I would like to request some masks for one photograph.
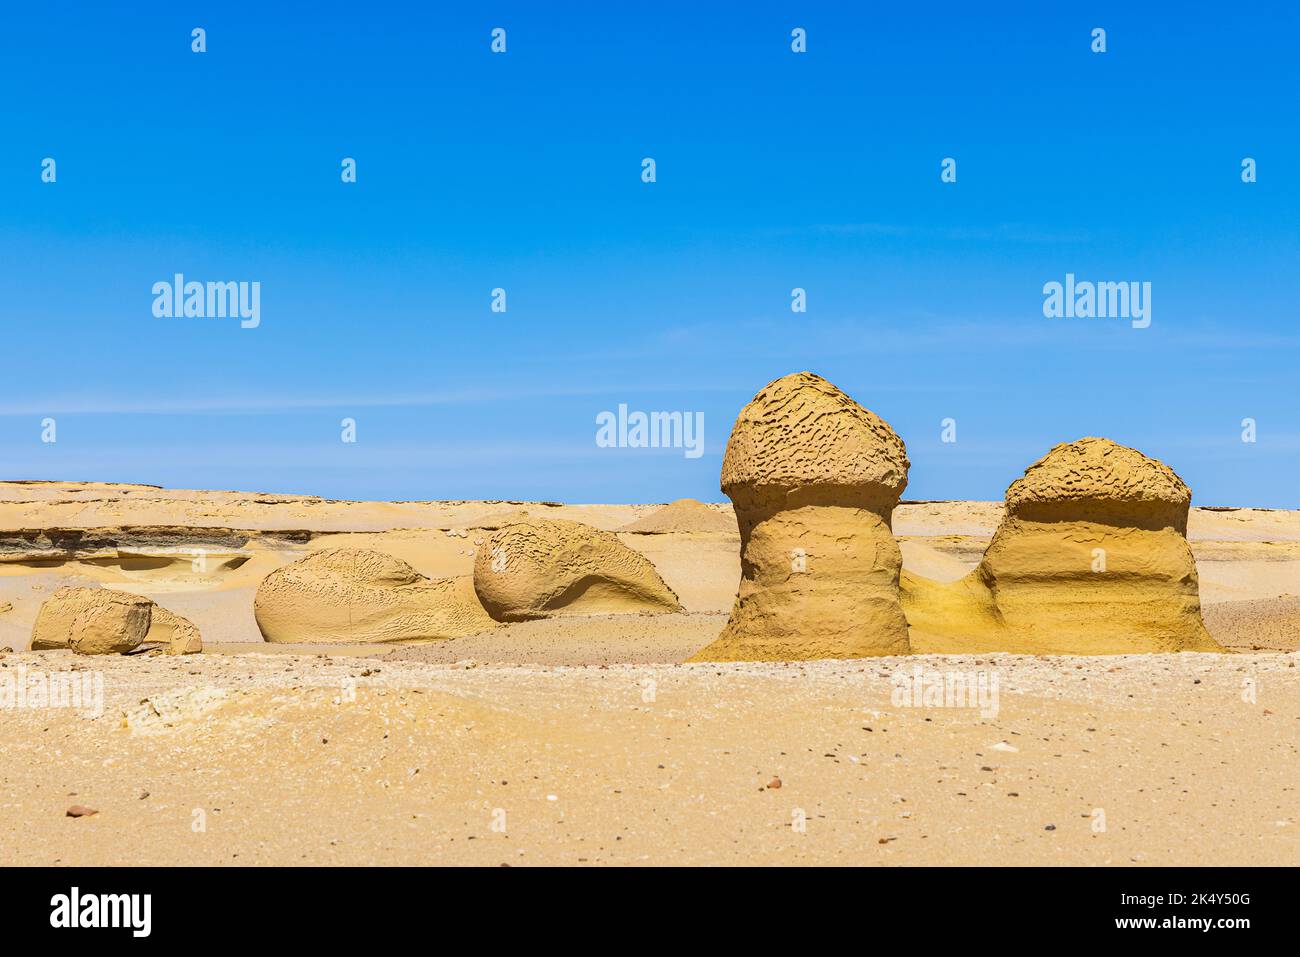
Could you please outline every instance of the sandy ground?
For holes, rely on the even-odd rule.
[[[730,509],[718,504],[708,531],[618,531],[653,514],[657,507],[495,502],[353,503],[291,496],[69,483],[0,483],[0,609],[0,676],[69,674],[100,682],[102,714],[42,706],[0,709],[0,847],[7,863],[512,863],[879,863],[1296,864],[1300,739],[1300,512],[1193,509],[1189,528],[1209,630],[1235,653],[1102,657],[901,658],[785,665],[678,665],[722,629],[739,581],[738,535],[717,528]],[[652,561],[683,602],[685,614],[587,617],[523,623],[428,646],[267,646],[252,619],[252,593],[265,573],[312,550],[345,544],[383,549],[433,577],[471,573],[474,549],[501,522],[521,512],[582,521],[613,532]],[[96,583],[146,595],[195,621],[204,635],[205,654],[182,658],[80,658],[66,652],[24,653],[38,606],[59,585]],[[936,580],[955,580],[976,564],[1002,513],[999,502],[905,503],[894,516],[906,569]],[[969,675],[998,683],[997,711],[893,700],[898,674]],[[97,809],[91,817],[65,817],[74,803]]]
[[[886,659],[789,665],[663,665],[562,668],[483,666],[468,669],[406,661],[326,657],[210,655],[198,660],[119,658],[102,662],[106,712],[96,720],[53,709],[8,714],[5,768],[0,780],[0,831],[6,862],[17,864],[471,863],[476,864],[1293,864],[1300,860],[1296,753],[1300,698],[1295,655],[1183,656],[1084,658]],[[998,714],[983,717],[978,709],[896,706],[893,674],[917,667],[998,675]],[[26,655],[28,667],[67,668],[67,655]],[[97,809],[91,818],[65,817],[73,803]],[[1242,700],[1248,678],[1256,701]]]

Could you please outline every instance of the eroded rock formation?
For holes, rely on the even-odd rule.
[[[143,642],[150,628],[154,603],[148,598],[102,588],[68,587],[58,588],[41,606],[33,626],[31,649],[36,650],[70,648],[77,653],[89,655],[125,653],[134,650]]]
[[[438,640],[472,633],[495,625],[477,601],[469,577],[430,580],[393,555],[366,549],[342,548],[320,551],[270,572],[258,587],[254,602],[255,619],[265,639],[272,642],[381,643]]]
[[[739,414],[724,454],[721,488],[733,501],[741,535],[742,577],[730,620],[719,638],[696,655],[694,660],[784,660],[857,657],[907,653],[909,632],[899,599],[901,553],[891,531],[891,515],[907,482],[909,462],[903,442],[888,424],[821,377],[802,371],[767,384]]]
[[[530,518],[501,527],[476,551],[473,578],[475,592],[489,614],[498,621],[520,621],[564,615],[680,611],[680,602],[646,558],[622,543],[615,535],[573,521]]]
[[[963,580],[944,586],[915,579],[906,583],[906,606],[918,650],[937,652],[992,651],[1087,654],[1222,650],[1206,631],[1201,618],[1196,564],[1185,536],[1191,491],[1168,465],[1104,438],[1089,437],[1056,446],[1006,490],[1006,513],[978,567]]]
[[[191,621],[155,603],[152,612],[151,625],[145,639],[145,644],[155,644],[164,654],[175,655],[194,654],[202,651],[202,642],[199,630]]]

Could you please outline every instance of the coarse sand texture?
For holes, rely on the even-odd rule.
[[[1005,515],[977,568],[964,580],[942,587],[918,578],[905,582],[907,610],[917,650],[934,652],[999,651],[1040,654],[1105,654],[1186,651],[1222,651],[1202,623],[1197,568],[1186,535],[1191,491],[1166,464],[1104,438],[1089,437],[1056,446],[1007,489]]]
[[[722,467],[721,486],[734,504],[741,537],[741,578],[731,617],[719,638],[696,655],[695,660],[791,660],[903,654],[909,652],[908,627],[899,600],[901,553],[891,529],[892,513],[907,482],[909,462],[903,442],[887,423],[819,376],[803,371],[769,383],[739,414],[728,443]]]
[[[257,588],[254,604],[255,618],[264,638],[270,642],[367,643],[414,642],[444,639],[472,633],[495,626],[478,602],[469,577],[430,580],[393,555],[367,549],[339,548],[320,551],[270,572]]]
[[[476,551],[473,578],[475,591],[487,612],[497,621],[514,622],[568,615],[680,611],[679,600],[647,559],[619,541],[615,535],[574,521],[530,518],[501,527]]]

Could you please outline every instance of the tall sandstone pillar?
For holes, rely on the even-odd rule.
[[[741,537],[742,579],[730,619],[720,637],[696,655],[694,660],[796,660],[901,654],[909,652],[908,631],[899,596],[901,553],[891,531],[892,513],[907,482],[908,460],[903,442],[884,420],[861,406],[825,379],[803,371],[768,384],[739,414],[727,445],[720,484],[734,504]]]

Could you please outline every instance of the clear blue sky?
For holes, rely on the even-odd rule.
[[[737,410],[769,379],[806,368],[824,375],[895,426],[912,455],[909,498],[1000,498],[1007,484],[1056,442],[1099,433],[1164,459],[1191,484],[1197,503],[1300,507],[1300,21],[1294,4],[1151,4],[550,3],[273,5],[269,3],[8,4],[0,34],[0,298],[8,356],[0,399],[3,477],[113,480],[371,498],[496,498],[653,502],[688,496],[717,501],[720,457]],[[231,319],[155,319],[150,287],[179,271],[191,279],[261,282],[261,327],[246,331]],[[1152,282],[1152,323],[1043,317],[1042,285],[1070,272],[1082,279]],[[634,410],[704,412],[706,453],[596,447],[596,415],[622,402]],[[358,183],[340,182],[341,158],[357,158]],[[942,158],[958,160],[958,183],[940,183]],[[807,29],[808,53],[790,52],[791,28]],[[492,55],[489,32],[506,28],[508,53]],[[492,288],[507,289],[508,313],[489,311]],[[808,313],[790,312],[794,286],[808,290]],[[357,419],[358,442],[340,442],[342,417]],[[207,29],[208,53],[190,52],[193,27]],[[1239,164],[1255,157],[1259,182],[1242,184]],[[939,441],[943,418],[958,420],[958,442]],[[1090,31],[1106,28],[1108,52],[1092,54]],[[644,156],[657,159],[657,183],[640,182]],[[42,158],[57,160],[57,183],[41,183]],[[40,421],[57,419],[57,443],[42,443]],[[1240,441],[1244,417],[1258,421],[1258,442]]]

